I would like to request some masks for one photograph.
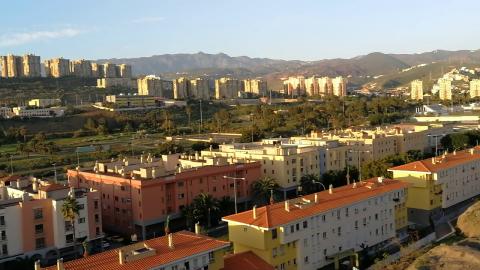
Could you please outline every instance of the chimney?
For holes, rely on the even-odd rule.
[[[201,233],[201,227],[198,221],[196,224],[195,222],[195,234],[200,235]]]
[[[285,211],[289,212],[290,211],[289,200],[285,200]]]
[[[383,179],[385,178],[382,177],[378,177],[377,179],[378,183],[383,183]]]
[[[318,193],[315,193],[314,198],[315,203],[318,203]]]
[[[57,270],[65,270],[63,262],[63,258],[61,258],[57,260]]]
[[[331,183],[329,186],[329,194],[332,194],[333,192],[333,186]]]
[[[126,263],[125,258],[124,250],[120,248],[118,252],[119,256],[119,264],[122,265]]]
[[[173,234],[171,233],[169,234],[168,235],[168,245],[170,249],[173,249],[174,247],[173,238]]]
[[[34,270],[41,270],[40,261],[41,260],[36,260],[34,266]]]
[[[456,155],[456,148],[453,152],[453,155]]]
[[[352,187],[355,188],[357,187],[357,184],[358,183],[354,182]]]
[[[436,164],[435,157],[432,157],[432,164]]]
[[[195,160],[199,160],[199,153],[197,150],[195,153]]]
[[[473,155],[474,153],[474,148],[470,148],[470,154]]]
[[[37,179],[33,179],[32,187],[33,191],[37,192],[38,190],[38,184]]]
[[[253,219],[257,219],[257,215],[256,206],[255,204],[253,207],[252,213],[253,211]]]

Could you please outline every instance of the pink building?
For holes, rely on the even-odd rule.
[[[259,162],[238,163],[232,164],[225,158],[215,158],[205,159],[198,156],[184,156],[176,155],[167,155],[160,158],[146,157],[142,156],[138,159],[126,159],[107,162],[97,163],[92,170],[68,170],[69,184],[76,187],[92,188],[100,191],[102,200],[102,221],[105,229],[126,234],[136,233],[144,237],[150,232],[155,230],[151,226],[162,224],[168,215],[172,218],[180,217],[182,208],[192,203],[194,198],[202,193],[209,194],[218,199],[226,196],[234,198],[234,184],[232,179],[223,178],[224,176],[244,178],[244,180],[237,179],[237,202],[241,203],[250,200],[252,194],[251,187],[253,182],[258,180],[261,174]]]
[[[53,184],[33,178],[14,177],[0,178],[0,263],[20,257],[29,256],[48,264],[54,262],[61,257],[73,257],[75,253],[74,242],[74,234],[77,241],[77,253],[82,253],[81,242],[86,241],[90,243],[92,247],[100,244],[103,236],[101,214],[100,195],[97,191],[82,189],[75,189],[59,184]],[[69,196],[74,196],[80,208],[73,227],[71,221],[65,220],[61,211],[64,201]]]

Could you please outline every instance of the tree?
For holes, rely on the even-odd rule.
[[[231,120],[231,116],[229,112],[225,109],[221,109],[213,115],[213,121],[216,128],[217,132],[222,132],[229,124]]]
[[[319,186],[318,182],[320,182],[320,178],[316,175],[312,174],[306,174],[308,175],[303,175],[300,180],[300,185],[302,188],[302,194],[309,194],[320,191],[318,186]]]
[[[267,176],[263,177],[265,178],[260,179],[252,184],[252,190],[257,200],[259,205],[264,205],[268,203],[269,202],[272,190],[278,189],[278,185],[274,179]]]
[[[94,120],[90,118],[88,118],[84,126],[85,129],[90,131],[94,131],[96,130],[96,126],[97,126]]]
[[[192,205],[188,205],[182,208],[181,211],[182,216],[185,218],[186,224],[186,228],[190,230],[192,229],[192,226],[195,219],[194,212],[194,208],[193,203]]]
[[[391,178],[391,177],[390,173],[386,170],[390,167],[389,166],[384,160],[375,160],[367,163],[363,165],[362,166],[361,171],[362,169],[362,178],[364,179],[368,179],[374,177],[382,176]]]
[[[73,228],[73,238],[74,244],[75,256],[77,256],[76,242],[75,229],[75,220],[79,213],[80,208],[78,203],[74,197],[70,196],[68,196],[64,201],[64,202],[61,209],[62,214],[65,220],[70,222]]]
[[[456,150],[463,149],[469,146],[469,137],[464,133],[452,133],[454,134],[449,134],[443,137],[440,141],[441,145],[451,151]]]
[[[193,199],[193,214],[194,220],[199,222],[207,228],[211,228],[212,222],[211,217],[216,215],[220,209],[218,200],[211,195],[202,193]]]
[[[219,210],[220,217],[218,218],[232,214],[235,212],[235,204],[231,197],[227,196],[223,196],[218,202],[220,211]]]

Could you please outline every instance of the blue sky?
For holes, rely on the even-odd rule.
[[[347,58],[375,51],[398,53],[424,52],[439,49],[479,49],[480,38],[478,34],[480,1],[426,0],[399,0],[395,1],[379,0],[310,0],[150,0],[15,0],[2,3],[0,21],[0,55],[11,53],[22,54],[30,51],[45,58],[60,56],[91,59],[121,57],[135,57],[169,53],[194,53],[200,51],[211,53],[223,52],[233,56],[242,55],[283,59],[317,60],[327,58]]]

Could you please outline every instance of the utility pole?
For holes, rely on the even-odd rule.
[[[203,114],[202,105],[202,101],[200,98],[199,102],[200,108],[200,119],[199,134],[200,134],[203,128]]]
[[[51,164],[53,165],[54,169],[54,182],[57,183],[57,174],[56,167],[56,163]]]

